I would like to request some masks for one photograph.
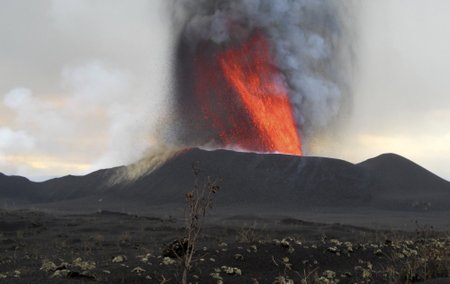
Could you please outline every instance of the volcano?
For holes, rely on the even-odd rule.
[[[409,211],[426,210],[436,212],[447,212],[450,208],[450,183],[440,178],[414,163],[400,156],[392,154],[382,155],[359,164],[354,164],[341,160],[327,158],[270,154],[243,153],[224,150],[208,151],[197,149],[192,149],[178,154],[157,169],[132,182],[110,184],[110,180],[127,169],[123,167],[101,170],[85,176],[70,176],[54,179],[40,183],[35,183],[23,178],[0,175],[0,199],[5,204],[19,206],[79,210],[95,210],[99,208],[119,210],[156,210],[160,212],[178,212],[184,205],[184,193],[191,189],[194,179],[192,171],[192,163],[199,162],[202,178],[209,176],[220,179],[221,188],[216,198],[216,210],[230,210],[234,212],[272,212],[276,214],[285,214],[297,211],[316,211],[322,208],[338,208],[355,213],[356,208],[401,211]]]

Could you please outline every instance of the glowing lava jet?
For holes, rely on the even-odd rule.
[[[224,52],[220,59],[220,64],[227,80],[239,96],[252,122],[258,131],[262,143],[265,147],[267,152],[277,152],[297,155],[301,155],[301,142],[295,125],[291,106],[285,89],[280,76],[279,71],[270,64],[270,52],[268,44],[264,37],[258,33],[240,48],[230,49]]]
[[[243,150],[259,152],[274,152],[295,155],[302,155],[301,139],[297,130],[291,106],[282,74],[274,65],[268,40],[264,36],[262,32],[256,32],[243,43],[235,43],[223,45],[219,45],[209,42],[204,42],[198,45],[195,52],[193,62],[193,75],[195,79],[193,90],[204,120],[212,127],[215,134],[226,147],[236,147]]]

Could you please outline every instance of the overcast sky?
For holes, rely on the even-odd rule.
[[[145,149],[157,139],[160,127],[167,123],[167,107],[170,100],[171,32],[168,12],[164,0],[135,0],[131,1],[109,0],[43,0],[39,1],[17,0],[0,0],[0,172],[23,175],[36,180],[68,174],[82,174],[96,169],[129,163],[139,158]],[[345,135],[310,154],[330,156],[358,162],[385,152],[393,152],[403,155],[445,178],[450,180],[450,37],[445,33],[450,25],[450,0],[366,0],[357,11],[359,20],[355,25],[359,40],[355,47],[358,62],[355,67],[353,108],[348,125],[343,128]]]
[[[384,0],[382,1],[364,1],[361,12],[361,21],[359,29],[361,43],[357,51],[359,63],[356,72],[355,82],[354,111],[352,115],[352,124],[348,127],[349,133],[340,152],[334,154],[353,161],[357,161],[384,152],[393,152],[403,155],[445,178],[450,180],[450,81],[448,77],[450,73],[450,38],[444,34],[450,24],[450,1],[442,0]]]

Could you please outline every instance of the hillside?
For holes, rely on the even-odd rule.
[[[317,157],[302,157],[268,154],[243,153],[224,150],[208,151],[197,149],[182,152],[169,160],[159,168],[135,181],[113,184],[109,181],[125,168],[104,169],[84,176],[67,176],[36,184],[24,178],[0,175],[0,198],[36,204],[43,203],[47,204],[60,203],[69,206],[73,203],[81,207],[100,202],[107,207],[108,203],[133,204],[137,206],[163,206],[167,204],[178,206],[184,204],[184,193],[190,190],[194,181],[192,165],[197,162],[201,171],[200,179],[204,180],[209,176],[219,179],[221,188],[216,199],[217,207],[262,208],[274,211],[289,211],[314,207],[370,207],[388,209],[408,210],[437,209],[450,209],[450,183],[438,177],[416,164],[400,156],[392,154],[385,154],[356,165],[342,160]]]

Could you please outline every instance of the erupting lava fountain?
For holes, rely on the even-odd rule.
[[[254,152],[275,153],[302,155],[309,146],[310,137],[320,133],[336,121],[347,91],[345,87],[346,73],[341,64],[343,57],[350,49],[344,49],[346,30],[338,2],[323,0],[312,1],[306,0],[283,1],[265,0],[244,1],[240,0],[176,0],[175,14],[181,15],[178,23],[180,27],[175,60],[176,95],[174,112],[178,119],[174,130],[177,142],[183,146],[194,146],[210,148],[223,148]]]
[[[255,32],[246,42],[233,45],[216,53],[210,58],[200,49],[196,52],[195,73],[196,80],[195,92],[205,119],[216,129],[219,136],[224,145],[236,146],[244,150],[263,152],[276,152],[295,155],[302,155],[301,139],[296,127],[289,99],[282,75],[272,62],[270,47],[262,32]]]

